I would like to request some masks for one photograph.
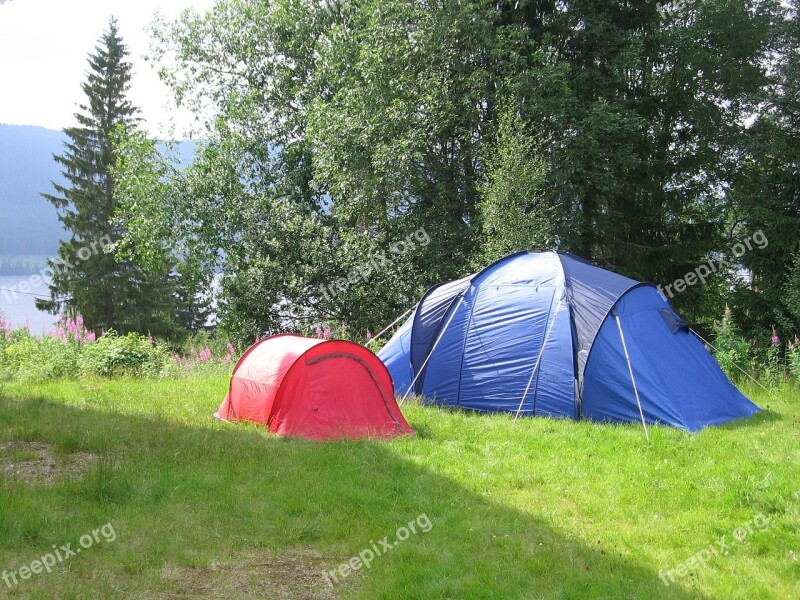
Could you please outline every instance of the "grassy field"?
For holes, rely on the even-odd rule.
[[[252,426],[222,424],[212,418],[228,383],[223,379],[188,379],[172,381],[123,381],[29,385],[5,384],[0,390],[0,569],[10,583],[0,579],[0,598],[425,598],[800,598],[800,391],[790,386],[774,390],[774,396],[748,388],[746,392],[767,411],[751,419],[693,435],[667,428],[652,428],[652,446],[647,446],[640,427],[525,419],[514,425],[507,415],[482,416],[408,404],[403,409],[417,436],[386,442],[313,443],[275,438]],[[375,558],[349,575],[341,564],[369,550]],[[37,574],[35,561],[58,551],[63,560]]]

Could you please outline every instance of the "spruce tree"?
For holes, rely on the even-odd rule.
[[[86,100],[75,115],[78,125],[64,129],[67,138],[62,155],[54,155],[54,160],[61,165],[66,184],[52,182],[57,194],[42,194],[59,210],[59,217],[71,237],[60,244],[58,258],[48,262],[51,275],[50,300],[37,302],[39,309],[73,316],[81,314],[87,327],[95,331],[114,329],[122,333],[133,331],[167,335],[171,333],[174,309],[173,293],[174,280],[167,271],[159,273],[146,272],[129,260],[118,260],[110,250],[123,232],[111,221],[116,207],[115,180],[110,171],[116,159],[113,141],[120,129],[131,131],[137,127],[139,110],[127,99],[132,73],[132,64],[127,60],[128,50],[119,33],[116,19],[112,17],[107,30],[88,59],[89,69],[82,87]]]
[[[772,68],[773,84],[766,89],[759,117],[751,125],[743,151],[742,167],[732,193],[737,212],[735,225],[742,240],[760,235],[764,241],[762,246],[737,258],[751,273],[751,277],[739,282],[732,308],[734,318],[746,338],[760,339],[765,346],[770,343],[770,331],[775,327],[780,338],[790,340],[800,328],[800,0],[784,3],[786,11],[782,23],[774,29]]]

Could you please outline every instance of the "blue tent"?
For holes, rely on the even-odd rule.
[[[729,381],[717,363],[655,288],[592,265],[570,254],[521,252],[504,258],[472,276],[431,287],[387,345],[378,354],[392,375],[398,395],[411,391],[437,404],[481,411],[615,422],[640,422],[668,424],[691,431],[751,415],[760,410]]]

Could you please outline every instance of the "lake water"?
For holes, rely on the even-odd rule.
[[[31,286],[29,293],[25,294],[8,290],[18,290],[21,282],[30,282],[31,276],[0,276],[0,311],[6,319],[10,320],[15,326],[27,324],[33,334],[38,335],[53,328],[57,320],[56,316],[38,311],[35,306],[35,297],[49,298],[48,286],[43,282],[35,288]]]

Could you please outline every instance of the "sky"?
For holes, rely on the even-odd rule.
[[[173,131],[180,136],[189,122],[187,115],[176,112],[169,90],[159,81],[156,71],[143,58],[151,44],[146,29],[157,11],[168,18],[175,18],[188,6],[202,12],[213,4],[213,0],[0,0],[0,123],[43,126],[52,129],[59,129],[75,124],[74,114],[84,97],[80,86],[85,78],[88,55],[93,52],[112,15],[117,18],[121,36],[128,47],[133,68],[133,76],[129,98],[140,109],[144,124],[151,134],[166,138]]]

